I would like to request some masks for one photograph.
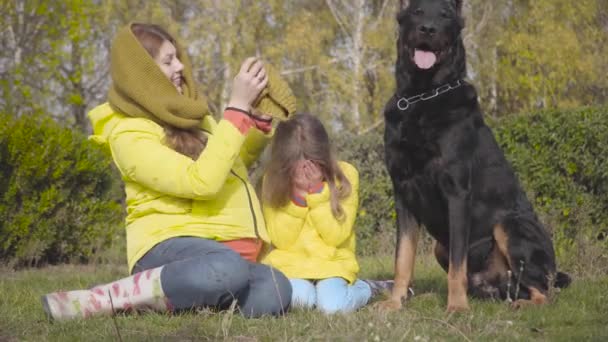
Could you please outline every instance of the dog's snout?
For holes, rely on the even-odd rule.
[[[435,34],[437,32],[436,28],[432,25],[428,24],[423,24],[419,26],[419,31],[424,34],[431,35],[431,36]]]

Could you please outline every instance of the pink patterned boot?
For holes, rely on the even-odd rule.
[[[110,315],[115,312],[151,310],[156,311],[171,311],[172,308],[163,291],[160,277],[163,266],[147,270],[111,283],[94,287],[88,290],[78,290],[52,293],[42,296],[42,304],[48,318],[56,320],[65,320],[77,318],[86,318],[97,315]]]

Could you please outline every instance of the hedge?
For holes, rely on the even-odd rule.
[[[0,237],[0,261],[21,265],[35,265],[73,260],[85,260],[97,250],[109,246],[123,220],[123,211],[115,185],[117,179],[111,171],[111,158],[82,134],[63,127],[52,120],[39,115],[24,116],[16,118],[6,114],[0,114]]]

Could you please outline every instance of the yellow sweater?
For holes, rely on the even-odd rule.
[[[342,277],[351,283],[355,281],[359,268],[355,254],[355,233],[353,228],[358,206],[358,188],[359,180],[357,171],[352,165],[340,161],[339,166],[352,185],[352,191],[349,197],[343,200],[341,204],[345,214],[345,219],[341,222],[334,217],[331,210],[328,184],[324,184],[322,192],[315,194],[310,194],[306,196],[307,207],[301,207],[291,202],[282,208],[272,208],[264,205],[263,210],[268,232],[274,249],[263,258],[262,262],[273,266],[281,271],[289,278],[316,279],[323,279],[333,277]]]
[[[109,147],[114,161],[120,172],[125,185],[127,212],[126,222],[127,256],[130,271],[139,259],[156,244],[169,238],[181,236],[192,236],[224,241],[259,236],[265,243],[269,240],[258,198],[248,179],[247,169],[259,156],[270,137],[253,128],[245,137],[227,120],[216,121],[208,114],[204,119],[201,128],[209,134],[207,145],[196,162],[163,144],[164,128],[149,119],[128,117],[114,111],[106,102],[88,113],[93,126],[94,134],[91,139]]]

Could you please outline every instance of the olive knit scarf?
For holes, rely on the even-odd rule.
[[[108,98],[110,105],[117,111],[132,117],[141,117],[150,119],[164,126],[169,125],[184,129],[199,128],[203,117],[209,113],[206,100],[197,93],[196,85],[193,78],[190,62],[187,55],[180,45],[176,43],[177,54],[184,67],[182,72],[183,78],[182,86],[183,94],[179,93],[168,77],[164,75],[154,60],[143,47],[131,31],[131,23],[118,31],[111,48],[111,71],[112,85],[109,91]]]

